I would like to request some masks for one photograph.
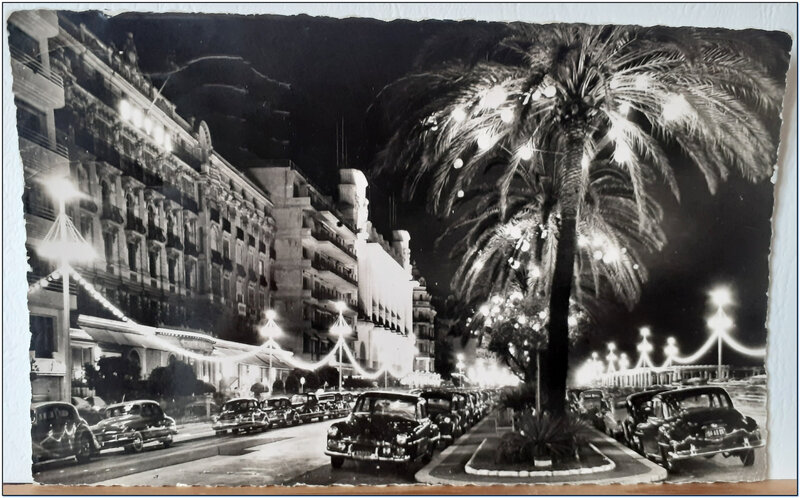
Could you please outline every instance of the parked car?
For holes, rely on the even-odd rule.
[[[442,442],[449,444],[463,434],[464,430],[464,426],[461,419],[462,416],[459,409],[459,405],[464,403],[463,397],[455,393],[435,390],[422,391],[421,396],[426,400],[427,404],[428,415],[434,422],[438,426]]]
[[[227,401],[223,405],[220,414],[212,418],[212,428],[218,436],[229,431],[236,432],[265,431],[269,426],[269,421],[266,413],[261,409],[257,400],[253,398],[238,398]]]
[[[470,417],[470,412],[467,399],[462,393],[456,392],[451,392],[453,399],[453,403],[452,407],[459,416],[460,432],[462,434],[468,430],[471,424]]]
[[[288,397],[275,397],[261,402],[261,409],[266,413],[270,427],[277,425],[281,425],[285,426],[296,425],[300,423],[300,419],[293,407],[291,401]]]
[[[432,457],[440,438],[439,428],[430,419],[427,412],[427,403],[421,396],[395,392],[368,392],[359,396],[351,416],[347,419],[333,424],[328,431],[325,454],[331,457],[331,467],[340,468],[346,459],[407,464],[416,460],[429,461]]]
[[[718,453],[726,457],[738,456],[746,467],[755,463],[755,448],[766,445],[757,424],[752,418],[743,415],[735,409],[730,397],[724,387],[706,386],[666,391],[653,396],[647,420],[637,426],[634,435],[638,437],[645,456],[659,462],[668,470],[672,469],[676,461],[697,457],[712,457]]]
[[[632,394],[626,398],[626,416],[622,423],[623,434],[623,438],[627,445],[640,453],[644,453],[641,448],[639,439],[634,433],[637,426],[645,422],[651,410],[651,401],[654,396],[669,389],[666,388],[658,388]]]
[[[71,399],[71,403],[76,409],[81,418],[83,418],[88,424],[92,425],[98,423],[102,418],[104,409],[91,405],[86,399],[72,395]]]
[[[87,422],[81,418],[76,408],[70,404],[61,402],[46,402],[32,405],[30,409],[31,423],[32,457],[34,463],[50,460],[73,457],[79,462],[84,462],[90,460],[92,456],[100,451],[101,447]]]
[[[602,408],[599,413],[602,429],[607,435],[616,439],[622,439],[624,434],[623,427],[623,423],[627,413],[625,400],[617,401],[609,397],[602,401]]]
[[[165,414],[157,402],[148,400],[136,400],[110,405],[106,408],[103,420],[90,428],[103,448],[123,447],[126,452],[140,452],[146,443],[159,442],[166,448],[172,444],[174,435],[178,433],[175,420]]]
[[[302,423],[314,420],[323,421],[325,414],[323,407],[320,404],[316,395],[312,393],[305,393],[301,394],[296,394],[291,397],[291,402]]]
[[[318,394],[317,397],[319,403],[328,419],[339,418],[347,416],[350,412],[350,407],[344,402],[343,397],[340,393],[328,392]]]

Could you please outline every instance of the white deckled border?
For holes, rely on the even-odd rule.
[[[595,467],[564,470],[536,470],[532,471],[524,470],[519,471],[505,470],[476,469],[473,465],[473,461],[488,439],[484,439],[475,451],[465,466],[465,472],[472,475],[504,477],[555,477],[590,474],[606,472],[616,469],[616,464],[596,447],[593,443],[588,443],[589,447],[601,456],[607,463]]]

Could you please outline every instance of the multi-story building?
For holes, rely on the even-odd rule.
[[[69,173],[69,156],[66,146],[57,140],[55,110],[64,107],[65,95],[63,78],[51,66],[52,39],[58,34],[58,19],[54,12],[47,11],[16,11],[9,16],[7,25],[14,98],[18,126],[19,144],[25,178],[24,211],[27,235],[26,245],[29,254],[34,256],[30,261],[29,284],[40,280],[53,270],[54,266],[35,258],[34,248],[42,241],[55,219],[56,214],[53,200],[49,197],[41,180],[51,175],[64,175]],[[71,393],[70,377],[67,373],[71,355],[69,336],[69,313],[63,313],[61,282],[57,280],[38,292],[29,295],[30,328],[32,335],[30,349],[32,373],[32,390],[34,399],[68,399]],[[75,308],[75,291],[73,283],[70,295],[70,308]]]
[[[388,367],[395,373],[412,372],[415,352],[413,329],[412,291],[415,284],[412,279],[410,257],[410,236],[406,231],[396,230],[392,232],[393,240],[388,242],[373,226],[369,219],[368,201],[366,196],[367,180],[361,171],[353,169],[340,170],[339,207],[346,217],[356,228],[358,236],[356,247],[358,258],[358,340],[356,344],[357,355],[363,364],[373,369]]]
[[[418,351],[415,360],[414,367],[414,371],[430,372],[434,371],[435,318],[437,313],[431,302],[431,295],[427,290],[425,278],[419,276],[418,270],[414,266],[414,274],[417,284],[413,291],[413,314],[414,332],[416,339],[416,347]]]
[[[281,346],[308,360],[317,360],[331,349],[339,338],[330,335],[330,329],[339,314],[337,303],[345,303],[344,315],[354,331],[346,339],[350,344],[357,339],[355,323],[358,291],[358,265],[356,246],[356,233],[354,225],[337,210],[331,198],[325,196],[291,162],[283,166],[270,165],[250,168],[249,173],[270,192],[274,205],[273,211],[276,222],[274,278],[275,278],[274,307],[286,336],[278,340]]]
[[[192,331],[239,342],[258,342],[257,328],[271,302],[271,262],[275,259],[273,205],[266,192],[214,151],[206,123],[183,119],[140,70],[132,37],[120,51],[105,44],[87,30],[52,12],[23,11],[14,13],[9,20],[15,100],[26,181],[24,200],[32,281],[48,274],[55,267],[37,257],[35,249],[54,217],[53,206],[38,179],[55,173],[68,174],[81,192],[83,199],[68,206],[67,214],[99,257],[78,269],[85,279],[132,319],[141,325],[171,329],[172,340],[210,354],[193,336],[182,339],[179,330]],[[56,334],[62,327],[57,305],[47,291],[30,297],[32,339],[31,348],[34,361],[45,360],[36,370],[53,374],[34,384],[34,398],[69,398],[71,378],[81,376],[84,363],[97,360],[97,351],[77,328],[71,350],[69,333]],[[105,343],[103,354],[123,354],[140,363],[143,375],[168,361],[169,352],[137,345]],[[78,324],[77,315],[109,316],[85,290],[78,289],[73,325]],[[197,374],[224,389],[226,382],[217,362],[196,362]],[[86,331],[101,333],[91,326]]]

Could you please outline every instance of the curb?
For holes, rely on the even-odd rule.
[[[472,464],[478,453],[487,441],[485,438],[475,451],[465,466],[465,472],[472,475],[485,476],[508,477],[553,477],[581,475],[606,472],[616,469],[616,464],[595,446],[591,443],[587,443],[594,451],[602,456],[607,463],[595,467],[560,470],[547,470],[533,471],[523,470],[519,471],[505,470],[475,469]]]
[[[418,482],[426,484],[452,485],[461,486],[471,484],[467,482],[432,476],[431,473],[441,462],[449,456],[460,446],[459,442],[466,442],[469,435],[476,431],[478,427],[489,420],[488,416],[474,426],[466,433],[461,436],[458,441],[454,441],[451,445],[438,454],[427,464],[414,475],[414,479]]]
[[[638,476],[632,476],[628,478],[616,479],[612,479],[609,484],[638,484],[659,482],[665,480],[668,476],[668,471],[664,468],[648,459],[611,437],[603,433],[596,431],[604,440],[621,450],[627,455],[633,458],[638,462],[650,469],[649,473]]]

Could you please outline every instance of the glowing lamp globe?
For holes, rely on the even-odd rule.
[[[452,111],[451,116],[455,122],[461,122],[465,120],[467,116],[467,115],[463,108],[459,107],[457,107]]]
[[[729,288],[725,287],[719,287],[714,289],[709,293],[712,303],[719,307],[722,307],[732,303],[732,294]]]
[[[525,144],[518,150],[518,154],[519,158],[526,161],[531,159],[533,155],[534,151],[533,147],[529,144]]]
[[[64,176],[54,176],[42,181],[49,195],[56,200],[66,202],[82,197],[84,194],[75,187],[74,183],[70,181],[68,177]]]

